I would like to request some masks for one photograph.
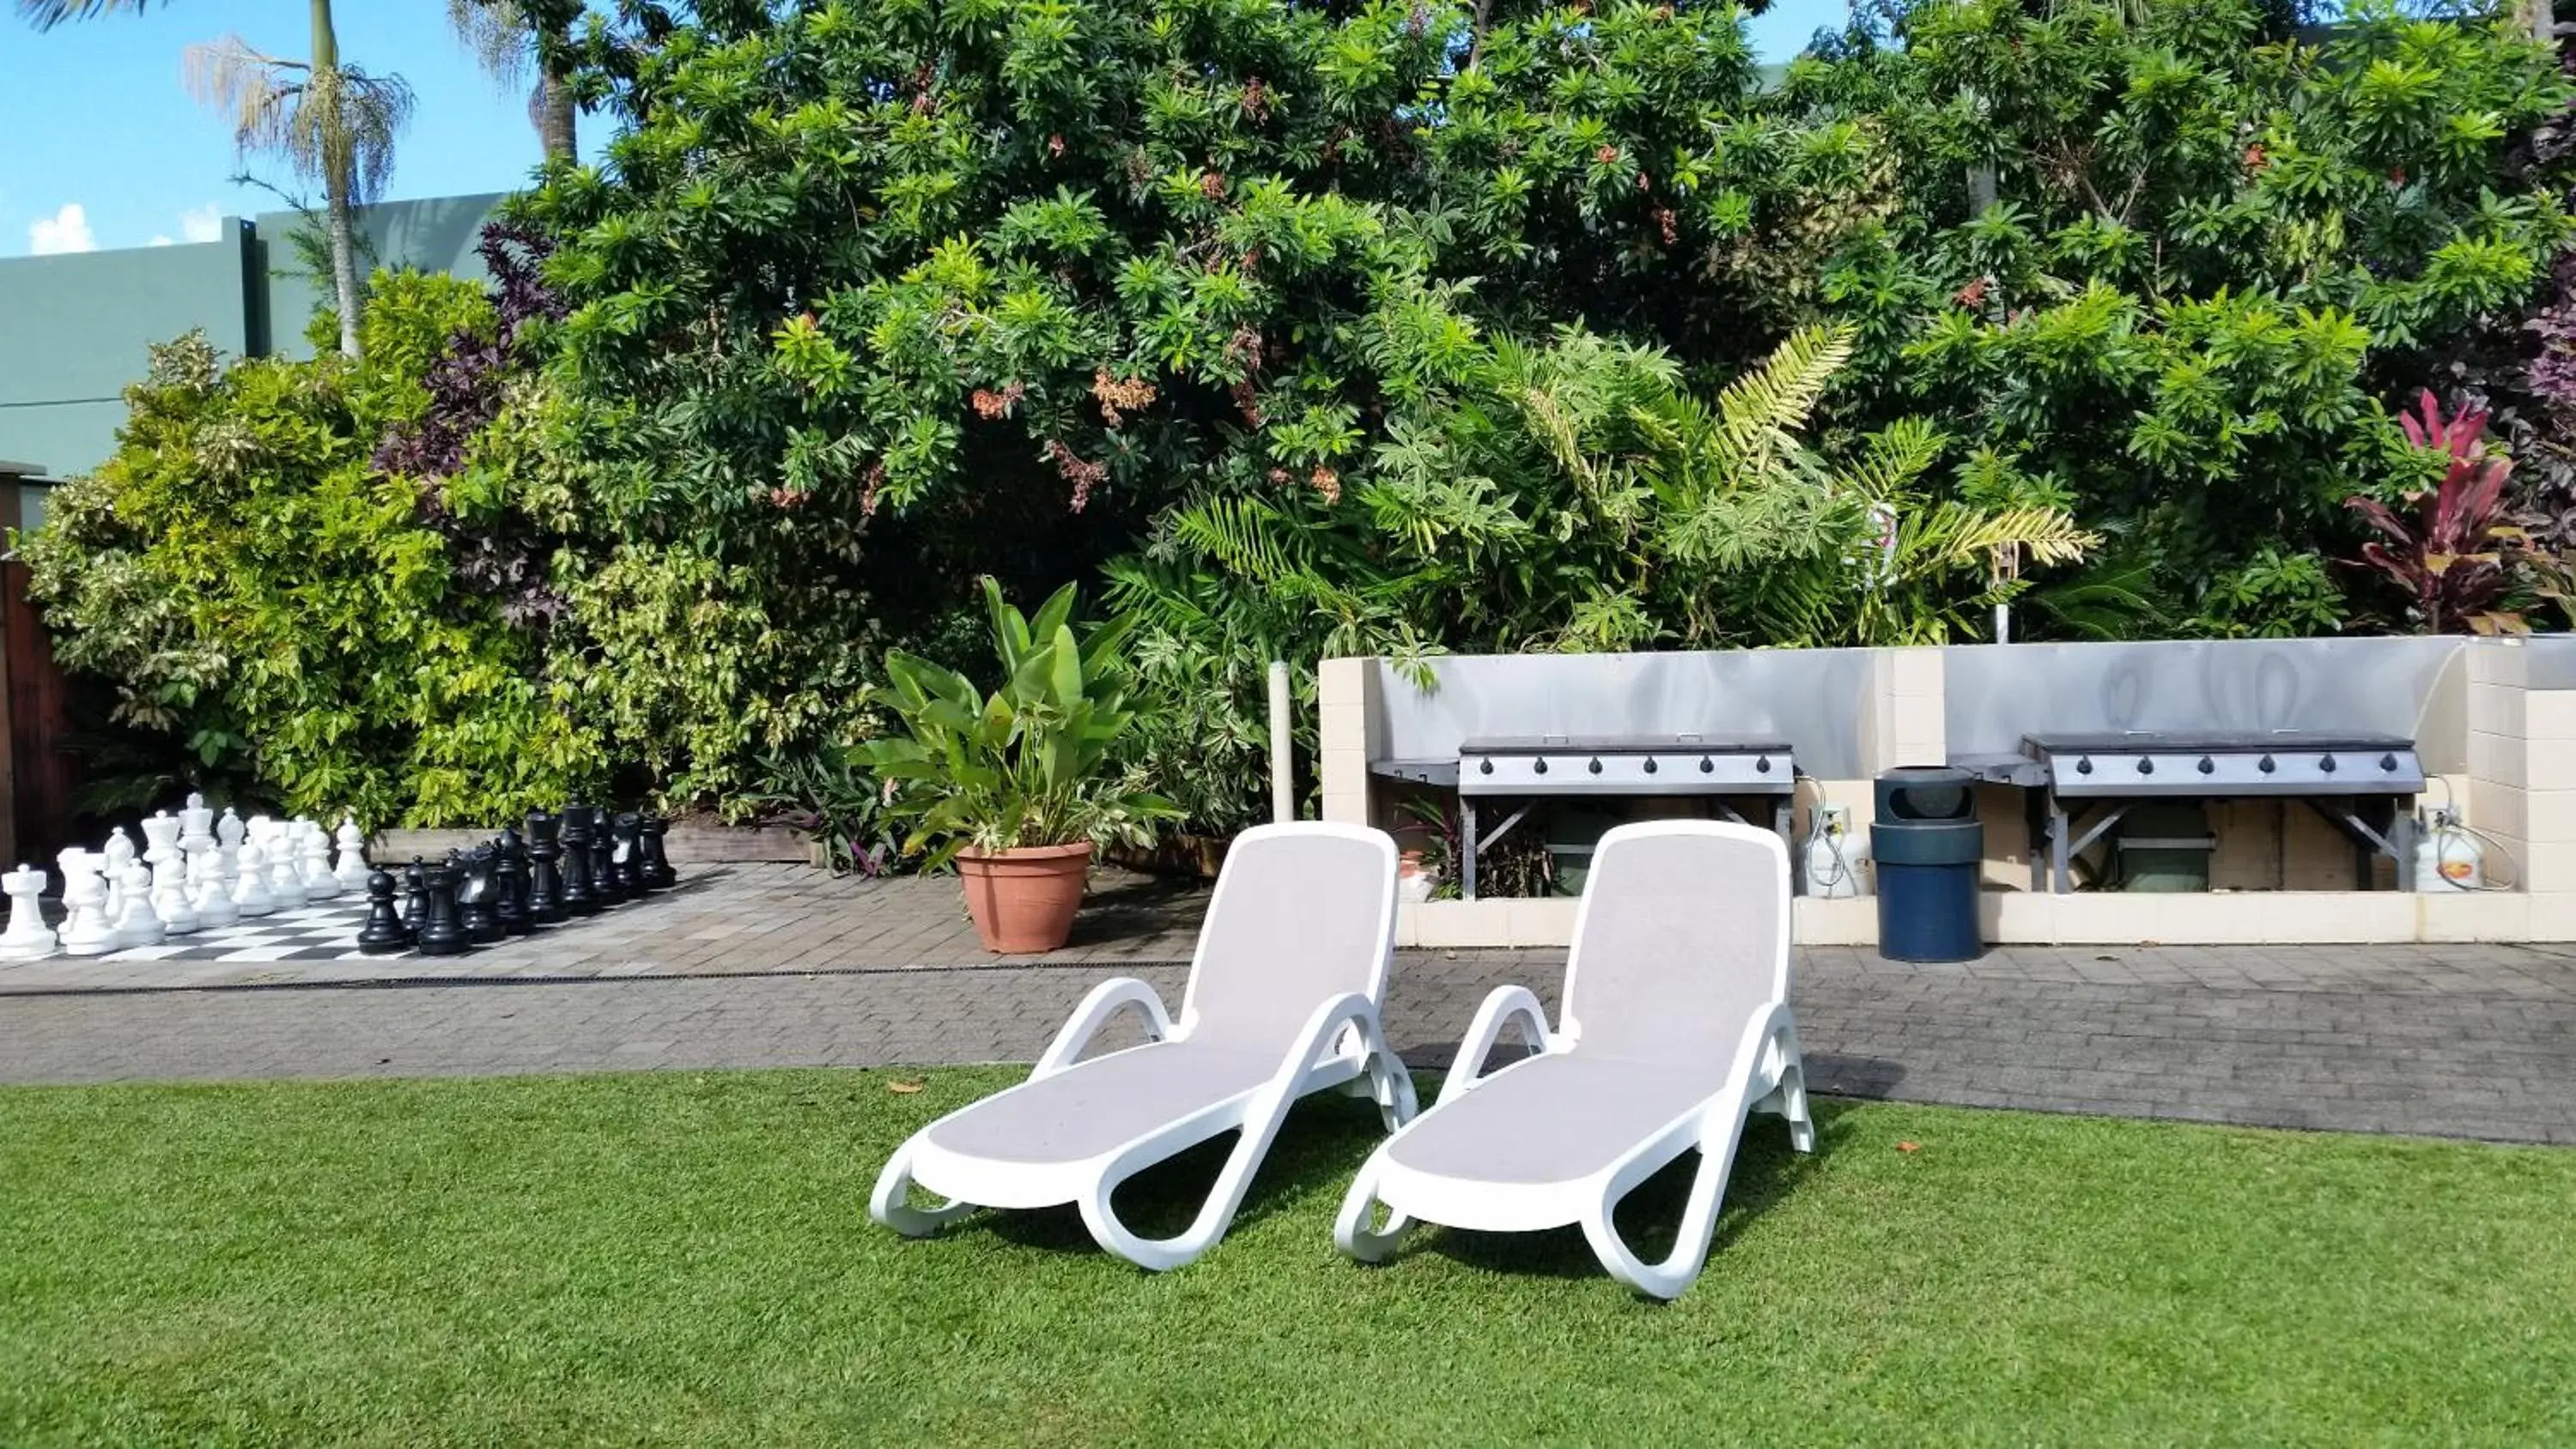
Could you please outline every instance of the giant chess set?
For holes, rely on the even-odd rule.
[[[0,961],[32,961],[60,955],[118,961],[288,962],[406,955],[447,956],[570,921],[677,884],[663,845],[668,822],[651,814],[610,812],[573,800],[557,812],[538,811],[475,848],[404,866],[400,877],[367,861],[364,834],[350,815],[332,832],[310,818],[241,820],[229,807],[219,817],[193,794],[176,816],[164,810],[141,822],[141,851],[120,826],[97,851],[76,847],[60,852],[63,918],[59,932],[47,924],[41,902],[48,873],[26,865],[0,876],[10,907]]]

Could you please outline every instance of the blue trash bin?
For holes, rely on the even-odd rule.
[[[1871,829],[1872,857],[1876,871],[1880,953],[1889,959],[1921,963],[1965,962],[1983,953],[1978,907],[1983,844],[1982,824],[1975,817],[1974,777],[1967,772],[1940,767],[1911,767],[1887,772],[1876,781],[1877,818]]]

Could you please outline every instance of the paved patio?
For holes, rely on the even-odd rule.
[[[544,941],[508,944],[445,962],[0,964],[0,1080],[23,1083],[816,1065],[872,1066],[1032,1059],[1092,982],[1112,973],[1140,974],[1177,1002],[1202,893],[1144,877],[1108,876],[1069,949],[1035,961],[988,957],[974,942],[949,880],[855,881],[789,865],[711,868],[683,891],[633,905]],[[2005,948],[1964,966],[1904,966],[1844,947],[1801,951],[1795,1001],[1818,1088],[1863,1097],[2576,1144],[2576,947],[2466,945],[2303,948]],[[1395,969],[1387,1020],[1397,1048],[1416,1066],[1441,1067],[1481,996],[1495,984],[1521,980],[1554,1005],[1562,952],[1403,952]]]

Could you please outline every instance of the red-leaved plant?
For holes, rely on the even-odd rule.
[[[2497,607],[2515,583],[2513,566],[2528,537],[2504,499],[2511,459],[2481,453],[2488,414],[2472,407],[2445,421],[2434,393],[2422,392],[2418,414],[2400,413],[2401,426],[2415,446],[2446,452],[2451,460],[2437,488],[2402,495],[2416,517],[2407,520],[2378,500],[2356,495],[2345,501],[2388,541],[2370,541],[2362,546],[2362,561],[2407,589],[2426,632],[2523,633],[2528,627],[2519,613]]]

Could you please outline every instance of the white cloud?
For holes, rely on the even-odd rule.
[[[206,243],[218,240],[221,234],[222,213],[218,203],[209,204],[183,212],[181,216],[181,235],[188,243]]]
[[[30,224],[28,230],[31,255],[44,255],[92,251],[97,247],[83,206],[78,203],[65,203],[53,217],[40,218]]]
[[[154,247],[165,247],[175,245],[174,239],[166,235],[156,234],[150,240],[148,245]]]

